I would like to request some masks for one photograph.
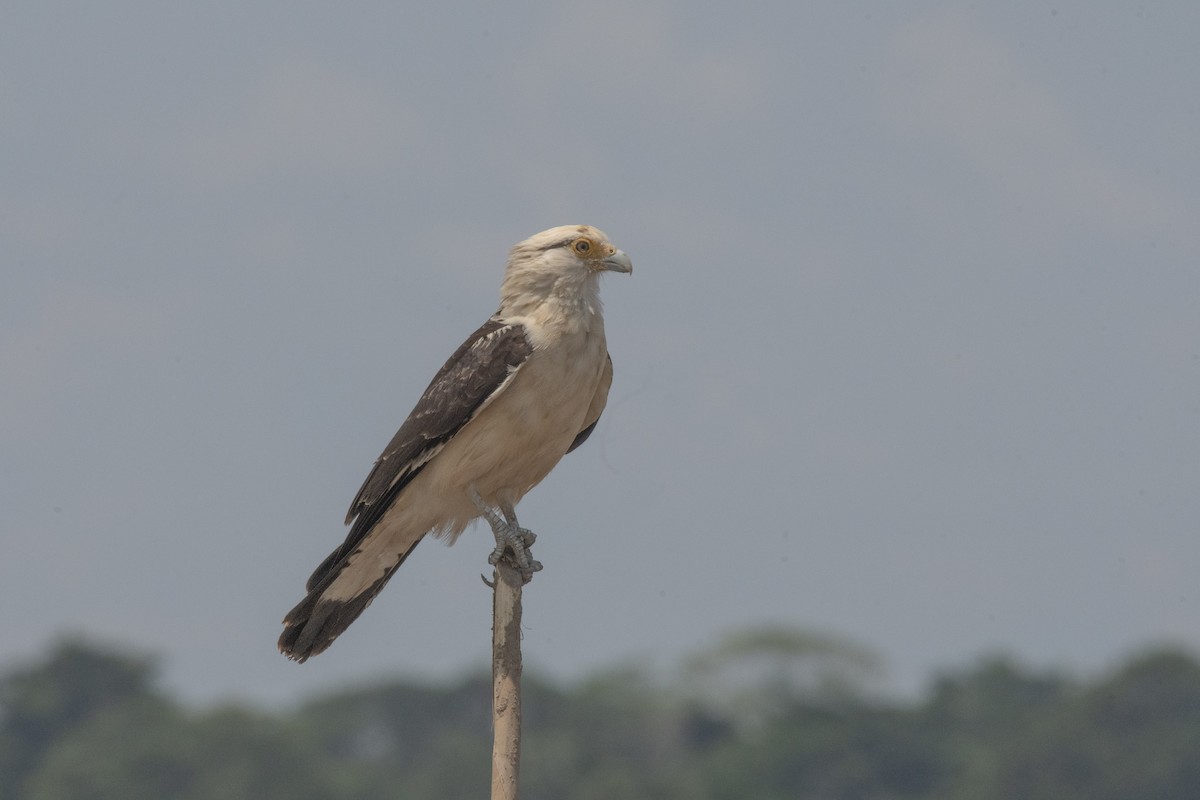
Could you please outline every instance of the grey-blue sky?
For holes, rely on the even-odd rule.
[[[304,576],[342,538],[341,515],[368,467],[444,357],[494,308],[505,248],[538,229],[573,221],[600,225],[635,259],[635,275],[604,285],[617,380],[597,435],[522,504],[546,567],[527,595],[527,660],[565,675],[640,654],[666,660],[732,626],[767,619],[837,629],[881,648],[899,685],[986,648],[1007,647],[1038,661],[1094,667],[1145,641],[1172,637],[1198,647],[1200,522],[1200,89],[1194,43],[1200,12],[1192,3],[1063,3],[968,9],[947,3],[709,8],[687,3],[392,5],[207,4],[190,8],[121,3],[14,3],[0,32],[0,241],[6,290],[0,294],[0,523],[6,656],[28,655],[62,630],[87,630],[165,653],[170,680],[197,698],[229,693],[279,699],[307,687],[396,668],[431,673],[486,664],[489,596],[479,583],[488,532],[470,533],[451,551],[428,542],[331,652],[299,668],[274,653],[279,617],[298,598]]]

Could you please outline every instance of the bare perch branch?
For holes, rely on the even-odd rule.
[[[521,596],[523,583],[520,573],[505,559],[501,559],[496,566],[494,577],[493,612],[493,722],[494,736],[492,766],[491,800],[517,800],[520,756],[521,718],[521,692],[520,683],[522,668],[521,645]]]

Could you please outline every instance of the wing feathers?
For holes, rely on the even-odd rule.
[[[396,481],[419,469],[457,430],[461,428],[510,377],[532,351],[522,326],[503,322],[493,316],[466,340],[439,370],[406,420],[381,455],[351,504],[346,519],[347,523],[384,496]]]
[[[307,587],[310,591],[351,553],[383,515],[394,499],[436,453],[504,387],[533,351],[521,325],[506,323],[493,316],[466,340],[439,370],[406,420],[379,457],[350,506],[346,521],[353,524],[344,543],[326,558],[309,579]]]

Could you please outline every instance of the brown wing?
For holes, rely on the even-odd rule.
[[[350,506],[345,522],[353,524],[344,543],[326,558],[309,579],[307,589],[312,590],[329,571],[354,550],[404,488],[465,424],[503,388],[532,352],[523,327],[493,317],[470,336],[439,370],[404,423],[381,454]]]

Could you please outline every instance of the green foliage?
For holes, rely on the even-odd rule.
[[[695,658],[671,680],[655,680],[634,669],[615,669],[568,688],[525,676],[525,728],[522,796],[530,800],[588,800],[618,797],[675,800],[766,800],[804,798],[827,800],[1076,800],[1181,800],[1200,796],[1200,662],[1186,652],[1163,650],[1142,653],[1111,674],[1091,682],[1026,669],[1005,658],[992,658],[935,679],[925,701],[892,703],[862,690],[877,661],[870,653],[834,637],[775,628],[750,631],[727,638]],[[326,695],[291,711],[271,713],[230,706],[195,713],[156,689],[151,660],[69,640],[38,662],[0,674],[0,800],[169,800],[453,798],[485,795],[490,771],[490,680],[481,674],[447,686],[398,681]]]
[[[32,800],[98,800],[110,798],[141,800],[223,798],[330,798],[339,788],[339,765],[291,732],[282,721],[258,716],[244,710],[228,709],[192,718],[162,702],[149,704],[136,704],[100,715],[66,737],[29,779],[24,796]]]
[[[1065,791],[1099,800],[1171,800],[1200,797],[1200,663],[1180,652],[1160,651],[1141,655],[1110,678],[1088,688],[1032,730],[1027,738],[1006,743],[1004,759],[998,771],[995,797],[1026,797],[1036,800],[1063,797]]]
[[[0,682],[0,798],[21,798],[23,784],[29,773],[58,741],[107,710],[146,703],[152,696],[150,682],[152,663],[144,657],[124,655],[73,639],[60,642],[42,663],[12,670]]]

